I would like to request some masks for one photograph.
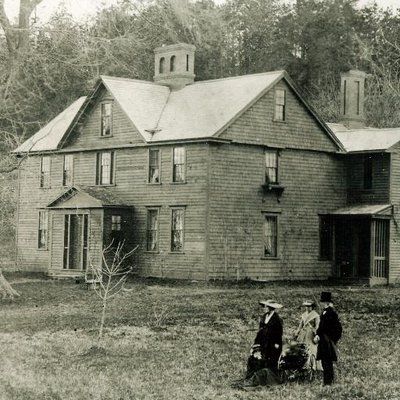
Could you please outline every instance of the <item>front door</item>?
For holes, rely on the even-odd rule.
[[[65,269],[86,269],[88,261],[88,214],[68,214],[64,216],[64,244],[63,267]]]

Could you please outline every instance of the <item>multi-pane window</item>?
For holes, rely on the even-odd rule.
[[[148,182],[151,183],[160,183],[160,151],[157,149],[150,149],[149,152],[149,159],[148,178]]]
[[[278,183],[278,152],[275,150],[265,150],[265,179],[266,183]]]
[[[51,160],[50,156],[43,156],[41,159],[40,178],[40,187],[49,187],[50,185],[50,168]]]
[[[332,219],[328,216],[320,216],[319,226],[320,234],[320,260],[333,260],[333,223]]]
[[[371,155],[366,155],[364,156],[363,165],[363,188],[366,189],[372,189],[373,179],[373,160]]]
[[[114,184],[114,152],[110,151],[101,152],[97,153],[96,164],[97,164],[96,169],[96,184],[101,185]]]
[[[286,113],[286,91],[282,89],[277,89],[275,92],[275,108],[274,119],[278,121],[285,121]]]
[[[47,211],[39,211],[38,232],[38,248],[41,249],[45,249],[47,248],[48,228],[48,215]]]
[[[117,246],[123,241],[122,228],[122,219],[121,215],[112,215],[111,218],[111,235],[112,245],[116,247]]]
[[[147,214],[147,242],[146,247],[147,251],[158,251],[158,220],[159,210],[157,209],[148,209]]]
[[[175,147],[173,150],[173,182],[184,182],[185,180],[185,148],[183,147]]]
[[[71,154],[67,154],[69,155],[64,155],[63,166],[63,178],[62,182],[63,186],[68,186],[72,185],[73,181],[73,155]]]
[[[184,208],[177,208],[172,210],[171,229],[171,252],[182,252],[184,245]]]
[[[277,216],[271,215],[264,215],[263,233],[264,247],[264,257],[277,257]]]
[[[101,136],[111,136],[112,134],[112,104],[111,102],[101,103]]]

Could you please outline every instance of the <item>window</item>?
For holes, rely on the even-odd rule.
[[[285,121],[285,117],[286,97],[286,91],[282,89],[277,89],[275,92],[275,110],[274,119],[277,121]]]
[[[70,186],[73,182],[73,155],[71,154],[67,154],[69,155],[64,155],[63,166],[63,174],[62,185],[65,186]]]
[[[186,71],[189,71],[189,56],[187,53],[186,58]]]
[[[160,183],[160,151],[156,149],[150,149],[149,152],[149,161],[148,182],[150,183]]]
[[[158,220],[159,210],[157,209],[148,209],[147,214],[147,233],[146,237],[147,239],[147,243],[146,247],[147,251],[158,251]]]
[[[111,136],[112,134],[112,105],[111,101],[106,103],[102,103],[101,106],[101,136]]]
[[[112,215],[111,218],[111,237],[112,245],[113,247],[117,247],[123,241],[122,226],[122,219],[121,215]]]
[[[356,99],[356,115],[359,115],[360,113],[360,83],[359,81],[355,81],[356,89],[356,94],[357,98]]]
[[[48,228],[48,215],[47,211],[39,211],[38,233],[38,248],[41,249],[45,249],[47,248]]]
[[[184,244],[184,208],[176,208],[172,210],[171,229],[171,252],[182,252]]]
[[[320,242],[320,260],[327,260],[331,261],[333,258],[333,222],[331,217],[327,216],[320,216],[319,224]]]
[[[159,61],[159,73],[161,74],[165,72],[165,58],[163,57],[161,57]]]
[[[264,224],[263,228],[264,244],[264,257],[277,257],[277,215],[264,215]]]
[[[275,150],[265,150],[265,182],[268,183],[278,183],[278,152]]]
[[[97,157],[96,164],[97,162],[96,171],[97,171],[96,176],[96,185],[106,185],[114,183],[114,152],[110,151],[106,151],[108,152],[103,152],[97,153]]]
[[[171,72],[175,71],[175,63],[176,57],[174,54],[172,57],[171,55],[170,62],[170,70]]]
[[[369,190],[367,189],[372,189],[373,171],[373,163],[372,156],[370,155],[366,155],[364,156],[363,165],[363,188]]]
[[[185,159],[186,157],[185,152],[185,148],[183,147],[175,147],[173,150],[173,182],[185,182]]]
[[[50,185],[50,167],[51,161],[50,156],[43,156],[41,159],[40,179],[40,187],[49,187]]]
[[[343,115],[346,115],[346,100],[347,92],[346,94],[347,90],[347,82],[345,79],[343,82]]]

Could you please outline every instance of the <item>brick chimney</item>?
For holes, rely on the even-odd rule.
[[[194,64],[195,46],[184,43],[179,43],[173,45],[163,46],[155,49],[155,69],[154,82],[163,85],[169,86],[173,90],[178,90],[194,82],[195,75],[194,72]]]
[[[364,93],[365,79],[366,75],[365,72],[357,70],[351,70],[345,73],[342,73],[341,78],[341,109],[340,113],[341,123],[342,123],[349,128],[360,128],[365,126],[364,105]]]

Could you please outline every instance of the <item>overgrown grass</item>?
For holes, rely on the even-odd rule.
[[[149,281],[129,282],[125,291],[111,303],[105,338],[101,344],[105,351],[100,351],[96,339],[100,305],[95,293],[73,283],[49,281],[32,282],[26,281],[13,286],[22,294],[15,302],[2,300],[0,308],[0,399],[171,399],[176,400],[199,399],[352,399],[395,400],[400,398],[400,371],[398,364],[400,349],[400,288],[377,289],[338,287],[330,288],[333,292],[344,328],[344,336],[340,346],[341,359],[337,367],[337,383],[332,387],[322,387],[320,380],[310,383],[296,383],[246,392],[230,388],[231,382],[243,376],[249,348],[256,332],[259,299],[274,297],[286,306],[281,312],[286,336],[291,336],[295,330],[300,313],[299,305],[304,298],[317,297],[322,288],[313,285],[277,284],[208,285],[203,283],[181,283]]]

